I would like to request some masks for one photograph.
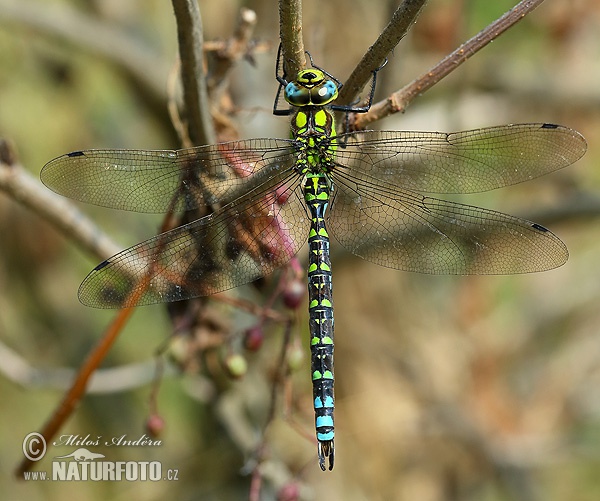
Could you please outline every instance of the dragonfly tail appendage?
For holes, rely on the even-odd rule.
[[[318,444],[318,450],[319,464],[322,471],[326,471],[325,458],[329,458],[329,464],[328,469],[331,471],[334,465],[334,443],[333,439],[328,441],[320,442]]]

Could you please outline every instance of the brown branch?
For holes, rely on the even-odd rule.
[[[95,223],[79,210],[68,200],[48,190],[35,178],[26,171],[18,164],[9,165],[0,161],[0,190],[22,205],[28,208],[43,218],[55,227],[69,239],[74,241],[87,252],[103,260],[117,253],[122,248],[99,229]]]
[[[406,34],[415,21],[425,4],[427,0],[404,0],[397,9],[386,27],[371,47],[367,51],[345,83],[340,92],[338,100],[340,104],[347,104],[355,100],[359,93],[370,79],[373,71],[380,67],[384,62],[387,56]]]
[[[302,36],[302,7],[301,0],[279,0],[280,32],[280,38],[282,46],[283,63],[286,70],[286,74],[295,76],[300,70],[304,69],[306,63],[305,52]]]
[[[173,0],[172,4],[177,22],[179,49],[181,64],[181,74],[185,114],[188,127],[188,135],[193,145],[215,144],[216,136],[211,115],[206,80],[203,49],[203,29],[197,0]]]
[[[45,444],[49,444],[51,440],[76,408],[86,390],[90,378],[104,358],[117,338],[129,318],[133,312],[135,308],[126,308],[121,310],[104,335],[85,361],[79,371],[75,380],[50,418],[43,427],[41,433],[45,440]],[[14,473],[18,479],[22,479],[25,472],[33,466],[34,462],[27,457],[20,464]]]
[[[218,51],[220,65],[215,69],[213,78],[216,78],[218,86],[228,77],[230,71],[238,61],[249,54],[250,48],[254,49],[252,39],[257,20],[256,14],[252,9],[242,8],[240,12],[235,30],[232,37],[226,42],[224,47]]]
[[[368,113],[356,115],[354,122],[354,129],[364,129],[368,124],[398,112],[404,112],[408,105],[418,96],[422,94],[450,73],[476,53],[519,21],[543,2],[545,0],[522,0],[519,4],[492,23],[445,58],[424,74],[403,88],[394,93],[385,100],[373,105]]]
[[[257,21],[256,13],[250,9],[242,8],[232,37],[221,43],[221,47],[209,52],[208,47],[216,47],[217,43],[205,44],[204,46],[207,53],[208,66],[210,69],[207,82],[208,90],[211,102],[215,104],[213,108],[213,117],[217,134],[217,141],[222,142],[239,139],[239,136],[236,123],[230,118],[233,111],[232,100],[229,94],[229,79],[231,71],[242,58],[246,58],[253,64],[253,56],[257,48],[252,38]],[[271,44],[262,44],[263,49],[272,49]]]

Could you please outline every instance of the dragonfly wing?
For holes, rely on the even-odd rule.
[[[347,144],[339,147],[336,154],[337,160],[352,178],[425,193],[469,193],[485,191],[522,182],[559,169],[571,164],[583,156],[587,147],[585,139],[576,131],[557,124],[528,124],[506,125],[454,133],[378,131],[356,132],[339,136],[342,144]]]
[[[257,279],[289,261],[306,241],[310,225],[310,220],[303,202],[297,174],[291,169],[270,180],[269,189],[256,189],[209,215],[147,240],[123,251],[97,266],[80,285],[79,298],[85,305],[102,308],[112,308],[175,301],[213,294]]]
[[[57,158],[46,164],[41,173],[43,183],[56,192],[73,199],[107,207],[138,212],[161,213],[170,210],[187,210],[215,204],[224,205],[238,197],[248,188],[249,176],[258,185],[283,164],[290,164],[294,149],[291,141],[276,139],[251,139],[173,151],[159,150],[89,150],[70,153]]]
[[[338,174],[335,178],[336,187],[328,220],[328,228],[338,241],[352,253],[374,263],[391,268],[434,274],[509,274],[542,271],[561,266],[568,258],[568,251],[563,242],[547,229],[532,222],[490,210],[424,196],[410,191],[391,187],[375,186]]]

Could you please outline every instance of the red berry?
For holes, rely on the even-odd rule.
[[[258,351],[262,345],[264,340],[264,333],[262,325],[258,324],[250,328],[245,331],[244,340],[244,344],[245,348],[249,351]]]
[[[301,305],[303,301],[307,291],[306,286],[301,280],[294,278],[288,282],[284,290],[282,295],[285,306],[291,309],[297,309]]]

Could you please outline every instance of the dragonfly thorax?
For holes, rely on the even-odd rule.
[[[314,68],[306,70],[299,71],[296,80],[288,83],[285,88],[284,96],[287,102],[293,106],[299,107],[310,106],[324,106],[334,101],[338,95],[338,87],[333,80],[327,78],[323,72]]]
[[[296,163],[298,171],[305,174],[309,172],[314,173],[328,173],[332,167],[337,144],[335,137],[334,117],[326,109],[320,108],[318,109],[301,109],[293,116],[291,127],[291,135],[296,140],[297,150],[297,158]]]

